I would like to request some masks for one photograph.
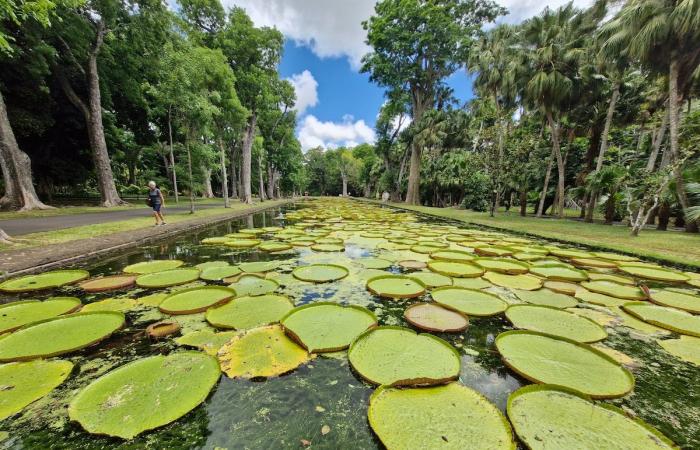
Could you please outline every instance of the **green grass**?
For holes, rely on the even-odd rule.
[[[394,203],[395,206],[426,214],[509,231],[575,244],[611,250],[681,266],[700,268],[700,235],[673,231],[642,230],[638,237],[630,236],[630,228],[623,226],[612,226],[595,223],[588,223],[567,219],[520,217],[517,211],[500,212],[493,218],[486,213],[450,208],[440,208],[408,205],[401,203]]]
[[[108,235],[114,233],[153,227],[154,223],[153,216],[146,216],[122,221],[102,223],[23,235],[18,239],[18,243],[14,245],[0,245],[0,251],[4,251],[69,242],[82,239],[86,239]],[[283,201],[269,201],[262,204],[246,205],[239,202],[232,202],[230,208],[212,208],[196,210],[195,215],[188,212],[165,213],[167,224],[175,224],[181,222],[209,217],[214,218],[264,205],[272,207],[283,203]]]

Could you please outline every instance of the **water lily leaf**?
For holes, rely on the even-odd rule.
[[[493,286],[491,283],[481,278],[457,278],[453,280],[453,285],[459,287],[463,287],[471,289],[485,289]]]
[[[0,362],[27,360],[38,358],[62,355],[90,346],[105,339],[124,325],[125,321],[124,314],[117,312],[88,312],[56,317],[30,324],[0,338]]]
[[[122,272],[141,275],[150,273],[161,272],[178,268],[184,264],[184,262],[179,260],[155,260],[151,261],[146,261],[130,265],[124,268]]]
[[[451,277],[462,278],[473,278],[481,276],[484,272],[484,270],[478,266],[470,263],[466,263],[450,261],[430,261],[428,264],[428,268],[432,271]]]
[[[497,336],[495,344],[505,364],[523,377],[533,382],[551,384],[567,387],[595,398],[613,398],[623,396],[633,389],[634,379],[631,373],[609,356],[589,345],[560,337],[556,337],[533,331],[508,331]]]
[[[541,289],[533,291],[519,290],[515,289],[514,292],[518,298],[530,304],[560,308],[571,308],[579,304],[575,299],[568,295],[555,292],[549,289]]]
[[[489,245],[487,246],[480,246],[473,249],[475,253],[481,256],[491,256],[498,257],[513,256],[514,250],[508,247],[504,247],[495,245]]]
[[[700,314],[700,296],[687,293],[676,292],[668,290],[655,290],[651,292],[650,300],[653,302],[662,306],[666,306],[684,310],[696,314]]]
[[[627,265],[621,264],[618,269],[626,273],[640,278],[659,281],[672,282],[684,282],[689,280],[690,278],[682,272],[668,269],[644,267],[632,265]]]
[[[416,280],[422,283],[427,287],[430,288],[446,286],[449,286],[453,284],[452,278],[444,275],[433,272],[414,272],[407,276],[410,278]],[[472,280],[470,279],[464,279],[467,280]]]
[[[646,294],[640,288],[633,286],[625,285],[605,280],[601,280],[599,281],[584,282],[580,285],[590,291],[622,299],[637,300],[641,300],[646,298]]]
[[[700,338],[683,335],[678,339],[659,340],[658,343],[669,353],[683,360],[691,363],[700,366]]]
[[[691,336],[700,337],[700,316],[693,315],[685,311],[660,306],[644,302],[631,302],[621,306],[624,311],[647,323],[672,331],[682,334]]]
[[[427,267],[427,263],[423,261],[413,260],[403,260],[398,262],[398,265],[402,268],[408,270],[419,270],[423,269]]]
[[[607,260],[592,258],[571,258],[571,263],[578,267],[589,268],[593,268],[612,269],[617,268],[617,263]]]
[[[0,365],[0,421],[22,410],[26,406],[46,395],[62,383],[70,374],[74,365],[69,361],[55,360],[51,361],[39,360],[14,363]]]
[[[81,312],[115,311],[120,312],[125,312],[135,308],[139,303],[138,301],[130,298],[122,297],[111,298],[87,304],[82,308]]]
[[[543,285],[546,288],[558,293],[570,296],[574,296],[577,291],[581,289],[580,285],[573,283],[561,281],[545,281]]]
[[[426,286],[421,282],[415,279],[400,275],[384,275],[376,277],[370,278],[367,282],[366,286],[369,291],[378,296],[386,298],[393,298],[397,299],[418,297],[424,294],[426,290]]]
[[[331,264],[312,264],[310,265],[297,267],[292,271],[292,275],[296,278],[303,281],[319,283],[323,283],[338,280],[344,278],[349,274],[349,270],[343,266]]]
[[[576,291],[574,296],[578,299],[583,301],[589,303],[602,306],[621,306],[629,301],[594,292],[589,291],[585,289],[580,289]]]
[[[519,261],[502,258],[479,258],[474,260],[474,263],[484,269],[489,271],[514,275],[527,273],[531,267],[527,264]]]
[[[79,299],[72,297],[56,297],[45,301],[31,300],[21,301],[0,305],[0,334],[15,330],[25,325],[61,315],[74,312],[82,306]]]
[[[430,257],[436,260],[440,260],[462,262],[474,260],[475,256],[469,252],[457,250],[438,250],[430,253]]]
[[[541,277],[546,278],[549,280],[558,281],[565,281],[578,282],[588,280],[588,276],[586,272],[582,270],[556,266],[540,266],[531,268],[530,272]]]
[[[88,293],[96,293],[129,288],[135,285],[136,276],[132,275],[116,275],[114,276],[102,277],[82,282],[79,287]]]
[[[218,328],[236,329],[239,330],[249,329],[278,322],[290,311],[294,308],[292,301],[286,296],[274,294],[268,294],[259,296],[245,296],[236,298],[221,306],[209,309],[206,315],[206,320],[212,325]]]
[[[195,267],[203,271],[210,268],[217,267],[227,267],[231,265],[226,261],[208,261],[206,262],[195,265]]]
[[[55,288],[76,283],[89,277],[89,272],[82,270],[57,270],[34,275],[28,275],[17,278],[10,279],[0,283],[0,291],[10,293],[17,293],[41,291]]]
[[[356,261],[366,269],[386,269],[392,266],[394,264],[390,261],[382,258],[363,258]]]
[[[353,305],[346,307],[331,302],[318,302],[293,309],[282,318],[281,322],[287,334],[311,353],[333,352],[346,349],[355,338],[370,327],[377,325],[377,318],[372,312],[365,308]]]
[[[575,391],[552,385],[530,385],[519,389],[509,396],[507,408],[508,416],[518,436],[528,448],[533,450],[557,448],[564,449],[608,449],[612,448],[641,449],[672,449],[676,447],[671,441],[649,425],[637,419],[630,418],[620,409],[605,403],[597,404]]]
[[[236,296],[236,291],[230,288],[217,286],[204,286],[180,290],[169,295],[160,303],[159,308],[163,313],[174,315],[179,315],[194,314],[205,311],[212,307],[219,306],[227,302],[231,299]]]
[[[279,267],[279,261],[261,261],[259,262],[248,262],[239,264],[239,268],[244,272],[249,273],[263,273],[268,272],[274,270]]]
[[[636,261],[639,259],[636,257],[606,252],[595,252],[594,255],[598,258],[621,262],[627,262]]]
[[[443,307],[469,315],[478,316],[491,316],[504,312],[507,307],[507,303],[496,295],[487,292],[453,286],[440,288],[433,290],[431,294],[434,301]]]
[[[240,274],[241,270],[237,267],[233,266],[216,266],[203,269],[200,275],[200,279],[207,281],[220,281],[226,278]]]
[[[369,424],[387,449],[461,449],[472,448],[476,445],[481,448],[510,450],[516,448],[509,423],[498,409],[478,392],[457,383],[451,383],[444,386],[437,386],[425,388],[400,389],[381,386],[371,395],[368,413]]]
[[[610,281],[622,284],[635,285],[634,279],[614,274],[589,271],[588,274],[590,281],[599,281],[603,280]]]
[[[279,284],[273,279],[268,279],[256,274],[247,274],[238,278],[237,281],[229,285],[229,287],[234,289],[239,296],[256,296],[268,294],[273,292],[279,288]]]
[[[200,270],[195,268],[184,268],[180,269],[176,269],[142,275],[137,278],[136,282],[139,287],[146,288],[161,288],[185,284],[199,279]]]
[[[363,333],[352,343],[348,351],[348,357],[353,369],[359,373],[362,378],[371,383],[381,385],[429,385],[442,383],[458,378],[460,366],[459,354],[448,342],[429,334],[417,334],[408,328],[389,326],[381,326]]]
[[[345,249],[344,245],[340,244],[315,244],[310,246],[310,248],[315,251],[324,252],[343,252]]]
[[[220,348],[238,334],[238,331],[215,332],[209,329],[202,329],[204,330],[193,331],[175,339],[175,342],[179,345],[193,347],[200,349],[212,356],[216,356]]]
[[[201,352],[189,351],[179,351],[166,356],[160,355],[136,360],[112,371],[94,381],[81,391],[77,395],[70,403],[68,411],[70,419],[79,423],[89,433],[119,437],[125,439],[130,439],[145,431],[163,426],[180,418],[204,401],[220,377],[220,370],[216,359]]]
[[[579,342],[589,343],[604,340],[607,336],[607,332],[602,327],[592,320],[563,310],[547,306],[527,305],[512,305],[505,311],[505,316],[516,328],[536,331],[555,336],[567,338]]]
[[[529,290],[536,290],[542,288],[542,280],[529,274],[513,275],[502,274],[495,272],[486,272],[483,276],[483,278],[498,286],[514,289]]]
[[[404,318],[412,325],[424,331],[441,332],[457,332],[465,330],[468,325],[468,320],[466,316],[455,311],[430,303],[417,303],[407,308],[404,312]]]
[[[272,253],[276,252],[280,252],[289,250],[294,247],[290,244],[279,242],[265,242],[258,246],[259,250]]]
[[[313,358],[309,353],[286,336],[280,324],[252,329],[243,334],[237,335],[220,349],[218,356],[223,371],[231,378],[245,378],[272,377],[282,375],[295,369]]]
[[[596,255],[592,253],[584,251],[572,249],[563,249],[554,247],[550,249],[550,254],[563,258],[594,258]]]

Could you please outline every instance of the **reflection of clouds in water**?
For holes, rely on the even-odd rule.
[[[523,385],[520,381],[506,372],[489,371],[481,365],[475,362],[471,356],[466,355],[462,357],[460,374],[459,379],[463,384],[479,392],[496,405],[500,410],[505,411],[508,395]]]

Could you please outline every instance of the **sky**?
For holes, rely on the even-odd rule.
[[[286,38],[283,58],[279,69],[282,77],[287,79],[294,85],[297,96],[297,108],[298,117],[297,134],[304,151],[319,146],[330,148],[342,146],[350,147],[366,142],[373,143],[375,136],[373,128],[380,108],[384,101],[383,90],[369,81],[368,75],[360,73],[361,57],[371,49],[365,44],[366,34],[360,23],[372,16],[375,0],[222,0],[225,6],[237,5],[245,8],[257,26],[274,26],[282,32]],[[517,23],[540,12],[546,5],[555,8],[564,4],[567,0],[556,0],[545,3],[533,0],[498,0],[510,13],[498,22]],[[461,103],[472,98],[472,84],[469,76],[462,70],[453,75],[448,81]],[[581,7],[590,6],[591,0],[573,0],[576,5]]]

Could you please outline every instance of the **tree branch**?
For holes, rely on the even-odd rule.
[[[88,108],[84,101],[80,98],[74,90],[69,81],[63,72],[59,67],[56,72],[58,77],[59,82],[64,92],[71,103],[84,114],[86,118],[89,117],[90,113]]]

